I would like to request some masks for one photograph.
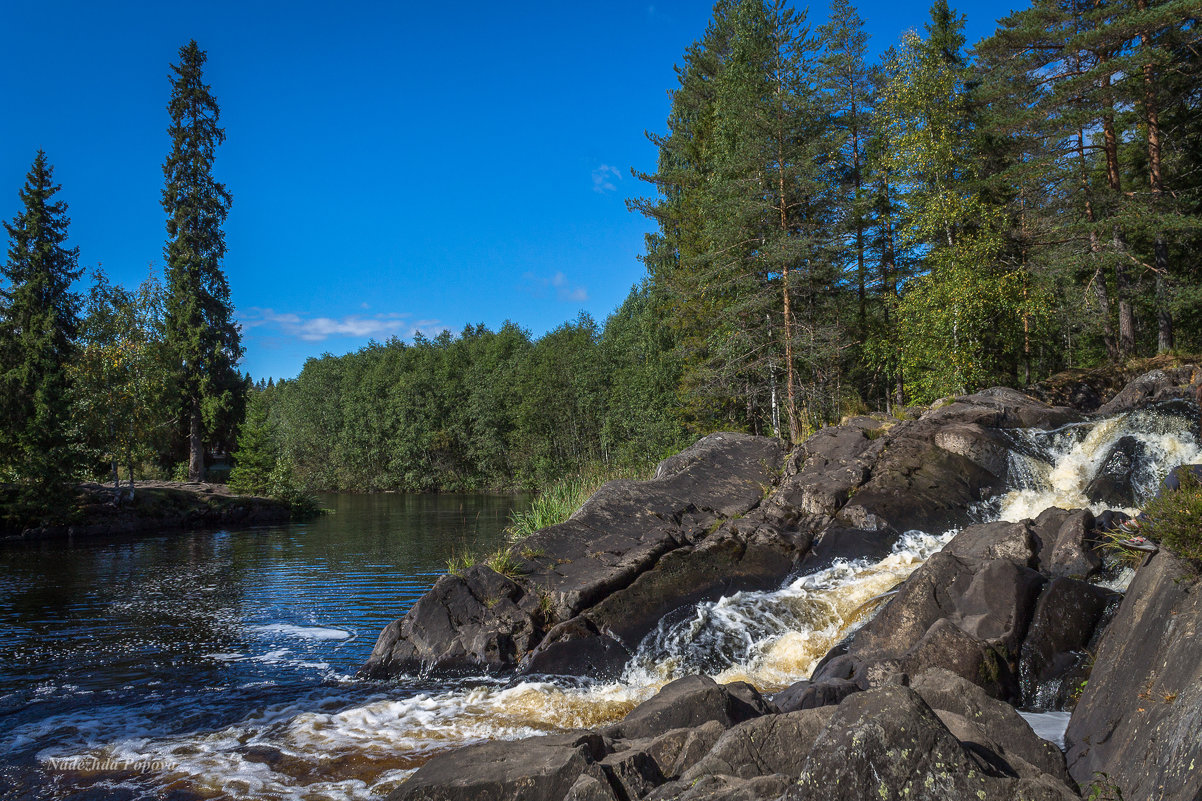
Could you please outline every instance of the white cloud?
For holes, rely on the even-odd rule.
[[[616,191],[616,185],[612,182],[615,180],[621,180],[622,177],[619,169],[610,165],[602,164],[592,171],[593,191],[602,194],[609,192]]]
[[[306,317],[293,313],[280,313],[268,308],[250,308],[241,323],[244,328],[266,327],[288,336],[311,342],[318,342],[333,337],[341,337],[383,339],[392,336],[410,336],[419,331],[425,333],[442,328],[437,320],[423,320],[412,322],[406,319],[412,315],[397,313],[376,314],[371,316],[349,315],[338,318],[321,316],[317,317]]]

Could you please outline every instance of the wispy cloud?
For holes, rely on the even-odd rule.
[[[428,333],[440,329],[439,320],[410,321],[411,315],[402,313],[387,313],[368,316],[360,315],[349,315],[337,318],[324,316],[308,317],[293,313],[281,313],[269,308],[249,308],[240,322],[244,328],[264,327],[288,337],[292,337],[311,342],[320,342],[332,337],[339,337],[383,339],[392,336],[411,336],[416,332]]]
[[[556,299],[561,302],[574,303],[582,303],[587,301],[589,297],[586,287],[572,283],[563,271],[558,271],[549,278],[537,276],[532,272],[523,273],[523,278],[531,285],[533,293],[538,297],[545,297],[547,288],[555,289]]]
[[[613,166],[605,164],[602,164],[592,171],[593,191],[601,194],[616,191],[616,186],[613,180],[621,180],[622,177],[619,169]]]

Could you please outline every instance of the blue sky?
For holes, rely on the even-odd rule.
[[[100,264],[113,280],[130,286],[161,267],[165,220],[159,204],[167,136],[168,67],[190,37],[209,53],[206,76],[220,105],[227,137],[214,170],[235,196],[226,229],[229,252],[225,265],[247,353],[241,366],[255,377],[294,377],[307,356],[352,351],[369,340],[514,320],[537,336],[585,310],[603,321],[639,279],[646,219],[626,211],[624,199],[649,193],[629,172],[654,169],[655,151],[642,132],[664,130],[675,62],[704,29],[712,6],[706,2],[506,3],[132,2],[3,1],[0,29],[0,216],[10,220],[18,209],[17,194],[37,148],[45,149],[71,210],[71,237],[88,269]],[[877,52],[926,22],[929,2],[859,3]],[[991,32],[1010,4],[960,3],[972,43]],[[826,21],[826,2],[809,12],[814,26]]]

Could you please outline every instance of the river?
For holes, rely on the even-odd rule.
[[[33,798],[61,798],[76,788],[110,789],[115,797],[162,785],[155,771],[55,771],[53,758],[91,754],[97,747],[176,739],[222,731],[256,717],[355,706],[387,688],[352,677],[367,658],[381,628],[409,607],[441,575],[452,552],[487,551],[500,544],[511,509],[528,501],[519,495],[323,495],[321,502],[335,513],[308,523],[220,532],[166,533],[160,536],[0,546],[0,799],[15,791]]]

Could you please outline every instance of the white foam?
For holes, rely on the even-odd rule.
[[[1178,465],[1202,460],[1202,450],[1192,432],[1173,427],[1151,410],[1118,415],[1092,424],[1077,424],[1052,431],[1014,431],[1014,436],[1025,438],[1038,450],[1048,453],[1049,461],[1019,452],[1011,452],[1010,459],[1011,479],[1020,486],[1002,496],[998,519],[1014,522],[1035,517],[1052,506],[1066,509],[1089,508],[1097,514],[1109,508],[1086,497],[1086,489],[1102,468],[1114,445],[1126,435],[1140,440],[1150,456],[1131,476],[1138,495],[1143,498],[1151,497],[1167,474]],[[1139,513],[1137,508],[1123,508],[1129,514]]]
[[[279,635],[301,639],[324,640],[340,640],[352,637],[351,632],[336,628],[313,626],[304,626],[282,623],[249,626],[249,630],[255,633],[263,635]]]

